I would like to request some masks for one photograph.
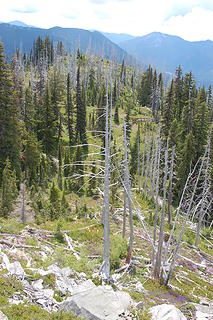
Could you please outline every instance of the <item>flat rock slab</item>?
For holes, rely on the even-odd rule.
[[[115,291],[109,286],[96,286],[91,280],[87,280],[74,289],[72,296],[62,303],[60,309],[66,312],[71,311],[77,316],[82,316],[89,320],[117,320],[121,314],[127,310],[131,303],[131,299],[128,293],[123,292],[119,291]]]
[[[155,306],[150,309],[150,311],[152,314],[152,320],[187,320],[187,319],[182,313],[182,312],[173,305],[169,304],[163,304],[161,305]]]
[[[203,305],[195,304],[196,312],[196,319],[199,320],[213,320],[213,306],[207,306]]]

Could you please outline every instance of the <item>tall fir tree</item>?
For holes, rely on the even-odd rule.
[[[74,114],[72,97],[71,92],[70,74],[71,73],[68,73],[67,78],[67,99],[66,103],[67,107],[67,122],[68,128],[69,144],[71,148],[73,146],[75,141],[74,128],[73,129],[74,123]]]
[[[16,104],[15,90],[12,78],[12,74],[9,66],[6,62],[5,56],[3,53],[3,46],[0,41],[0,184],[2,180],[2,174],[6,159],[9,158],[11,163],[12,168],[16,170],[19,179],[21,170],[20,166],[21,148],[21,143],[19,111]]]
[[[82,90],[80,75],[80,63],[78,66],[77,72],[77,76],[76,95],[76,107],[77,111],[76,116],[76,137],[78,137],[79,135],[80,143],[84,145],[87,144],[86,127],[86,109],[85,92],[83,88]]]

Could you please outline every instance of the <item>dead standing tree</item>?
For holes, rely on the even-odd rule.
[[[160,229],[159,236],[158,247],[156,255],[156,257],[154,265],[154,276],[155,278],[159,278],[160,276],[161,265],[162,255],[163,244],[164,234],[165,214],[166,202],[167,184],[168,166],[168,139],[167,141],[167,145],[165,151],[165,157],[164,174],[164,178],[163,197],[163,202],[162,206],[161,215]],[[158,201],[158,199],[155,200]]]
[[[210,175],[210,146],[211,142],[209,137],[208,143],[206,149],[207,156],[204,160],[204,167],[205,165],[204,172],[204,179],[202,185],[202,190],[200,203],[198,213],[198,220],[196,234],[195,247],[198,247],[200,233],[203,220],[206,213],[209,209],[208,208],[210,207],[209,204],[212,198],[211,190]]]
[[[103,264],[103,274],[104,278],[108,281],[110,280],[110,225],[109,204],[109,196],[110,174],[110,151],[109,130],[109,120],[108,99],[108,80],[107,82],[106,104],[106,120],[105,141],[105,157],[104,178],[104,205],[103,209],[104,227],[104,243]]]
[[[185,227],[191,211],[198,185],[203,167],[204,163],[204,161],[205,160],[203,159],[200,166],[196,179],[193,185],[194,185],[193,190],[191,194],[189,202],[187,205],[187,209],[184,215],[184,219],[180,233],[177,243],[176,247],[173,253],[171,262],[169,268],[169,269],[165,277],[165,279],[163,275],[164,273],[164,270],[162,270],[162,282],[166,285],[168,285],[170,279],[173,271],[175,267],[176,259],[177,261],[178,254],[181,248],[183,235],[184,233]],[[206,154],[206,150],[205,153],[204,158],[205,158]]]
[[[126,128],[126,124],[124,121],[124,185],[125,193],[127,193],[128,202],[129,212],[129,224],[130,230],[129,245],[129,249],[130,263],[132,259],[132,255],[133,237],[133,216],[132,212],[131,193],[130,180],[129,176],[128,165],[127,143]]]

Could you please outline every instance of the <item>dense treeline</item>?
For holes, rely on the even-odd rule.
[[[125,119],[126,125],[130,164],[131,184],[137,186],[151,196],[152,192],[151,164],[154,164],[157,145],[156,137],[159,123],[163,147],[167,145],[170,159],[175,148],[173,178],[168,180],[168,195],[170,189],[170,206],[179,202],[189,171],[204,155],[208,140],[213,114],[213,98],[211,89],[197,88],[191,72],[183,75],[180,66],[166,89],[163,82],[163,76],[150,67],[145,72],[125,65],[125,60],[121,65],[88,55],[84,55],[79,51],[74,55],[67,54],[64,50],[62,42],[55,47],[48,37],[43,40],[39,37],[33,46],[30,56],[17,51],[8,65],[2,44],[0,44],[0,174],[1,196],[1,215],[7,217],[18,194],[21,182],[25,182],[31,193],[38,219],[55,219],[62,215],[69,218],[71,210],[67,198],[72,192],[94,196],[103,185],[102,163],[104,158],[106,114],[106,105],[112,106],[113,124],[109,123],[112,133],[111,153],[115,155],[112,161],[114,168],[118,167],[125,153],[118,139]],[[116,205],[118,191],[120,184],[118,175],[114,169],[111,175],[113,186],[110,196],[112,205]],[[163,194],[164,166],[161,162],[159,170],[159,195]],[[212,148],[211,146],[211,177],[210,182],[212,191]],[[208,225],[212,220],[212,215],[207,214],[206,218]],[[48,201],[44,200],[44,194],[48,195]],[[197,196],[202,192],[200,187]]]

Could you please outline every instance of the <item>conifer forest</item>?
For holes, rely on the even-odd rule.
[[[175,75],[169,80],[151,66],[145,68],[128,62],[124,59],[120,62],[91,54],[89,46],[85,54],[79,49],[72,53],[65,50],[63,42],[53,43],[48,36],[35,40],[29,55],[18,48],[9,61],[4,52],[4,44],[0,42],[0,308],[0,319],[150,319],[162,319],[151,315],[150,309],[163,303],[170,303],[181,310],[183,317],[170,319],[197,319],[195,304],[213,306],[213,212],[212,208],[213,176],[213,88],[197,85],[192,73],[183,73],[181,66],[177,66]],[[107,286],[131,301],[130,306],[116,316],[115,310],[110,317],[102,317],[95,313],[90,318],[87,311],[82,312],[68,305],[80,286],[92,290]],[[1,318],[1,312],[7,317]]]

